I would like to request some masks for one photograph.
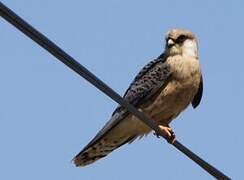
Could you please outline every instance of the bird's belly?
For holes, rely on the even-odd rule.
[[[154,100],[149,102],[148,105],[143,106],[138,110],[142,111],[158,123],[162,125],[167,125],[183,111],[191,102],[194,96],[197,91],[197,85],[196,87],[193,83],[183,84],[182,84],[177,81],[171,81],[154,99]],[[151,129],[136,117],[132,115],[129,119],[130,123],[131,130],[132,129],[136,130],[138,134],[145,134],[150,133]]]
[[[197,86],[196,88],[193,83],[189,83],[181,84],[183,83],[176,80],[173,80],[161,91],[151,104],[142,110],[159,123],[162,124],[166,125],[170,123],[172,119],[173,119],[189,105],[193,98],[197,90]]]

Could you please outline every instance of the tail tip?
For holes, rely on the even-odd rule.
[[[76,167],[82,166],[80,165],[82,164],[80,159],[77,157],[75,157],[72,161]]]

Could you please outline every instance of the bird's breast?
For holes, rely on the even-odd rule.
[[[188,106],[191,102],[197,92],[200,81],[201,74],[200,70],[199,61],[195,59],[188,59],[176,58],[168,61],[172,70],[172,78],[163,89],[159,92],[157,96],[151,104],[144,108],[144,111],[148,114],[153,118],[161,123],[166,124],[170,122],[174,118]]]

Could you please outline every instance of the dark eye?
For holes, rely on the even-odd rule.
[[[188,38],[184,35],[180,35],[177,39],[177,43],[182,43]]]

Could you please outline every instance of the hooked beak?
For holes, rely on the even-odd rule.
[[[168,47],[172,47],[175,43],[172,39],[168,39],[167,44]]]

